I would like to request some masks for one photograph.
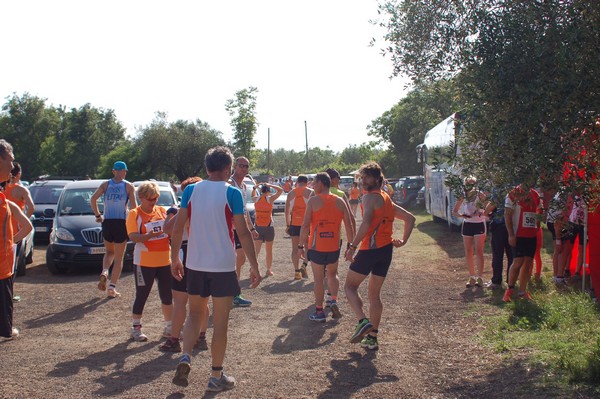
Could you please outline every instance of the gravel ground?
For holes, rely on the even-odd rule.
[[[289,258],[291,243],[284,236],[282,214],[274,216],[276,228],[274,276],[265,279],[257,289],[248,289],[248,278],[242,281],[244,295],[255,302],[251,308],[232,309],[225,370],[237,379],[237,388],[214,396],[232,398],[445,398],[565,397],[561,394],[540,388],[538,373],[529,369],[518,353],[509,360],[480,345],[477,335],[481,330],[481,303],[491,300],[483,289],[464,289],[465,268],[459,233],[446,234],[436,241],[430,237],[445,227],[428,221],[419,225],[407,246],[395,250],[394,261],[383,289],[384,315],[380,332],[380,351],[368,351],[348,342],[356,322],[342,294],[339,301],[343,316],[339,322],[330,319],[324,324],[310,322],[307,317],[312,310],[312,280],[294,281]],[[189,387],[183,389],[171,384],[178,355],[158,351],[162,329],[159,299],[155,288],[146,306],[143,323],[149,342],[139,343],[129,340],[130,315],[134,286],[132,273],[125,273],[118,288],[123,294],[121,298],[109,300],[96,289],[98,269],[74,270],[63,276],[51,276],[44,264],[45,246],[37,246],[34,261],[28,268],[27,275],[17,280],[14,292],[23,299],[15,305],[15,325],[22,329],[21,337],[13,341],[0,342],[0,363],[5,376],[0,387],[0,398],[80,398],[103,397],[136,398],[196,398],[213,396],[204,393],[211,362],[207,352],[194,353]],[[345,280],[347,262],[340,264],[340,280]]]

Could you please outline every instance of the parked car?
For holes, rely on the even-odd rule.
[[[26,273],[26,265],[33,262],[34,242],[35,230],[32,230],[18,245],[15,260],[14,269],[14,273],[18,276],[24,276]]]
[[[159,184],[159,197],[157,201],[156,205],[163,207],[166,210],[173,206],[178,206],[179,202],[178,198],[168,182],[166,181],[167,185]],[[137,187],[139,187],[139,183],[136,187],[136,200],[139,205],[140,201],[137,195]],[[160,183],[159,181],[155,183]]]
[[[288,194],[284,192],[282,192],[282,193],[273,203],[273,213],[284,212],[285,212],[285,206],[287,199]],[[277,191],[273,189],[272,189],[271,190],[273,194]]]
[[[51,209],[45,210],[45,217],[54,217],[53,227],[49,239],[49,243],[46,253],[46,265],[52,274],[64,273],[71,267],[90,265],[101,265],[105,251],[101,225],[95,221],[95,216],[90,205],[90,198],[96,190],[105,180],[83,180],[69,183],[65,186],[58,201],[56,212]],[[128,242],[124,260],[125,265],[130,268],[133,261],[133,242]],[[100,213],[104,211],[103,197],[101,196],[97,202]]]
[[[341,176],[340,179],[339,185],[339,189],[343,191],[348,195],[349,191],[352,187],[352,185],[354,181],[354,177],[352,176]]]
[[[425,186],[424,186],[418,191],[417,196],[415,201],[415,205],[419,207],[424,207],[425,205]]]
[[[394,192],[393,197],[394,202],[401,206],[406,207],[410,207],[415,205],[416,198],[419,191],[424,185],[424,180],[423,176],[407,176],[399,179],[394,188]]]
[[[35,207],[31,220],[34,227],[36,241],[47,241],[53,224],[53,217],[46,216],[55,213],[58,200],[65,186],[73,180],[43,180],[33,182],[29,188]],[[48,209],[53,211],[45,213]]]

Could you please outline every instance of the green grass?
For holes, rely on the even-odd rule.
[[[593,386],[600,383],[600,326],[599,309],[587,293],[567,291],[559,292],[552,287],[543,287],[534,292],[534,301],[515,301],[502,307],[499,313],[485,319],[486,329],[483,342],[508,356],[518,353],[527,353],[528,359],[532,366],[541,370],[556,383],[580,384]]]

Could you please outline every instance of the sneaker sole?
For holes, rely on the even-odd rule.
[[[206,390],[208,392],[219,392],[233,389],[235,386],[235,384],[231,386],[226,386],[224,385],[216,387],[207,387]]]
[[[335,319],[339,319],[343,316],[342,315],[337,304],[332,304],[330,307],[332,314],[332,318]]]
[[[121,294],[117,292],[115,292],[111,293],[109,289],[109,292],[107,294],[107,298],[111,299],[118,298],[122,295]]]
[[[101,274],[99,283],[98,284],[98,289],[102,291],[105,291],[107,287],[108,278],[105,274]]]
[[[365,349],[374,350],[378,350],[378,345],[374,345],[362,344],[361,342],[361,347]]]
[[[326,320],[326,318],[321,319],[317,319],[311,318],[309,319],[314,322],[324,323]]]
[[[184,387],[187,387],[189,383],[188,380],[188,376],[190,372],[190,364],[186,363],[179,363],[176,370],[176,373],[172,381],[173,384]]]
[[[350,342],[353,343],[358,343],[374,328],[372,324],[371,323],[367,323],[358,333],[352,337],[351,336]]]
[[[159,346],[159,351],[164,352],[168,352],[177,353],[182,351],[180,346],[178,347],[169,347],[162,345],[164,346]]]

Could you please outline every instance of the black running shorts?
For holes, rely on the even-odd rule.
[[[211,296],[216,297],[234,297],[240,294],[241,292],[236,272],[235,271],[227,272],[208,272],[192,270],[186,268],[187,278],[187,291],[189,295],[199,295],[204,298]]]
[[[314,250],[307,250],[307,256],[308,260],[316,264],[325,266],[331,264],[338,262],[340,254],[339,248],[337,251],[327,252],[318,251]]]
[[[392,260],[393,246],[392,243],[380,248],[367,250],[359,250],[350,266],[350,270],[360,274],[367,275],[370,273],[377,276],[386,277]]]
[[[254,227],[259,235],[256,239],[258,241],[266,242],[270,242],[274,241],[275,235],[275,231],[273,226],[265,226],[267,227],[259,226]]]
[[[300,234],[301,226],[290,225],[288,229],[288,232],[290,236],[299,236]]]
[[[513,249],[513,254],[515,258],[524,257],[534,258],[537,246],[537,237],[527,237],[525,238],[521,237],[517,237],[516,245]]]
[[[102,223],[102,227],[103,239],[108,242],[113,243],[122,243],[127,242],[128,238],[125,219],[105,219]]]

